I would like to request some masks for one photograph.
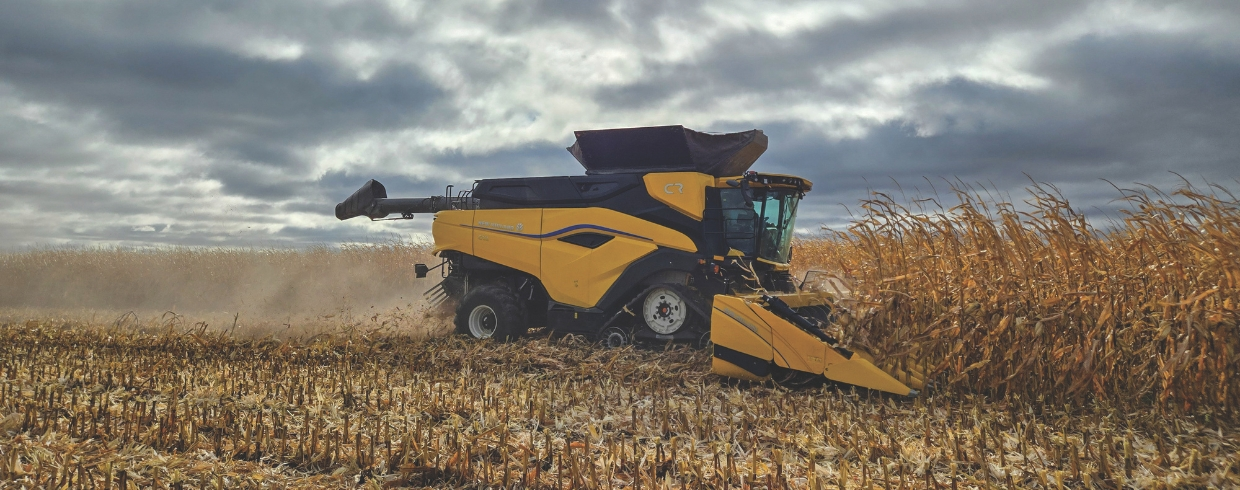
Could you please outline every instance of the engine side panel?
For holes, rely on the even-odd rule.
[[[593,275],[589,270],[596,250],[553,239],[543,241],[541,252],[543,269],[539,275],[544,287],[552,300],[572,305],[584,305],[591,304],[590,295],[591,279]]]
[[[697,252],[697,247],[691,238],[684,233],[616,210],[594,207],[585,208],[549,208],[543,210],[543,239],[555,239],[583,232],[591,232],[646,241],[658,246],[682,250],[688,252]]]
[[[599,175],[513,178],[479,180],[476,184],[473,196],[479,200],[480,210],[501,209],[580,209],[600,208],[613,210],[630,217],[660,225],[685,235],[694,243],[694,250],[702,249],[704,242],[702,222],[651,196],[641,174]]]
[[[541,275],[541,259],[542,209],[507,209],[503,210],[474,210],[473,237],[473,255],[535,276]]]
[[[629,264],[658,249],[652,242],[619,236],[593,249],[554,239],[544,239],[542,247],[542,259],[543,269],[540,278],[551,299],[558,302],[581,307],[593,307]]]
[[[437,254],[444,250],[453,250],[473,255],[473,221],[475,210],[453,210],[436,212],[432,227],[432,234],[435,245],[431,253]]]
[[[649,267],[632,267],[658,250],[684,255],[686,263],[696,263],[696,245],[690,237],[676,230],[610,209],[600,208],[517,208],[513,209],[482,209],[474,211],[445,211],[438,214],[432,229],[436,242],[435,252],[454,250],[537,277],[552,300],[581,308],[610,307],[623,292],[612,291],[613,287],[632,288],[630,276]],[[610,298],[605,305],[600,305],[604,298]]]
[[[609,209],[597,208],[567,209],[552,208],[543,210],[542,269],[539,276],[552,299],[558,302],[581,307],[595,307],[630,265],[661,247],[691,252],[697,251],[693,243],[684,233]],[[596,247],[565,241],[584,234],[611,237]]]

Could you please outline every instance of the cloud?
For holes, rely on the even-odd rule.
[[[687,95],[684,103],[695,104],[719,97],[756,95],[775,98],[786,96],[849,103],[872,96],[879,88],[870,83],[875,68],[885,73],[927,69],[941,69],[971,54],[996,37],[1009,37],[1051,26],[1083,8],[1079,2],[943,2],[918,5],[872,16],[838,18],[806,30],[787,35],[766,30],[746,29],[731,33],[691,58],[669,62],[648,59],[643,65],[643,78],[634,82],[601,87],[597,98],[609,107],[650,106],[664,103],[678,95]]]
[[[1208,182],[1234,179],[1239,151],[1240,9],[1232,2],[1153,3],[1099,0],[1090,2],[785,2],[778,5],[744,1],[481,2],[183,1],[46,2],[19,0],[0,3],[0,248],[44,243],[233,245],[302,244],[425,236],[430,222],[336,222],[332,207],[370,177],[383,181],[393,196],[434,195],[451,183],[461,190],[479,178],[581,173],[566,151],[572,130],[674,123],[712,132],[764,128],[772,143],[757,170],[805,175],[816,182],[798,224],[839,223],[868,189],[921,188],[944,181],[983,182],[1001,192],[1017,192],[1032,179],[1056,183],[1073,200],[1106,211],[1115,192],[1100,179],[1173,185],[1173,171]]]

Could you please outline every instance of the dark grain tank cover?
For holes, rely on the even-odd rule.
[[[714,134],[699,132],[677,125],[667,126],[575,131],[576,141],[568,150],[585,167],[587,175],[630,173],[693,171],[720,177],[742,175],[767,149],[767,136],[759,129],[734,133]]]

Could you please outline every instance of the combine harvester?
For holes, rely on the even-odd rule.
[[[813,184],[800,177],[748,171],[767,147],[767,137],[760,129],[728,134],[701,133],[678,126],[575,131],[576,141],[568,150],[586,169],[585,175],[477,180],[471,190],[425,198],[388,198],[382,183],[372,180],[335,208],[336,218],[409,219],[419,213],[433,213],[434,253],[443,260],[438,266],[415,265],[418,278],[437,268],[445,279],[427,293],[434,301],[456,300],[456,331],[476,338],[515,339],[531,327],[544,326],[552,331],[588,334],[610,347],[621,346],[639,339],[713,344],[712,370],[720,375],[751,380],[771,380],[793,388],[825,379],[912,397],[924,386],[924,376],[913,369],[885,371],[873,365],[871,356],[845,349],[822,329],[832,320],[833,298],[828,292],[803,290],[790,273],[791,247],[797,204]]]

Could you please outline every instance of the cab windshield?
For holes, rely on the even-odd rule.
[[[801,194],[793,189],[752,188],[752,206],[747,204],[740,189],[722,189],[720,194],[728,246],[742,252],[747,256],[756,257],[779,263],[788,263],[790,259],[791,241],[793,233],[796,209]]]

